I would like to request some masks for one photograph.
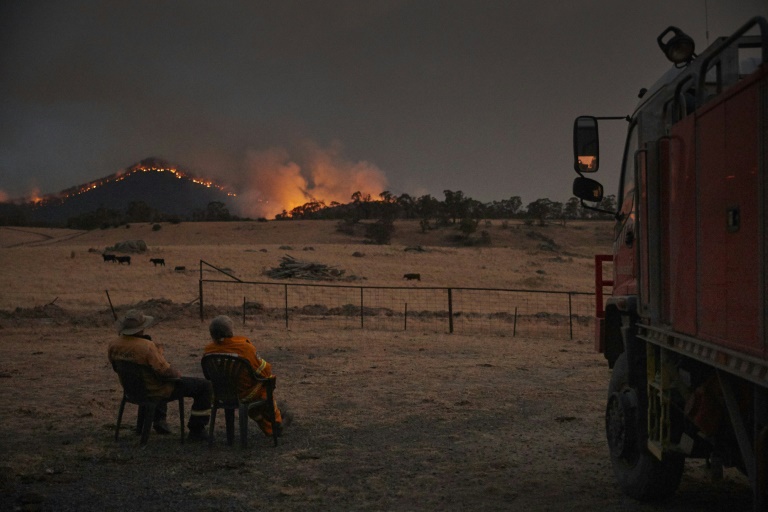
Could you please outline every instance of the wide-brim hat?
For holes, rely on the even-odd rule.
[[[141,332],[155,323],[155,318],[151,316],[145,315],[139,310],[128,310],[122,319],[118,320],[115,325],[119,335],[131,335]]]

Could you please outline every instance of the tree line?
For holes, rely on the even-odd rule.
[[[386,224],[398,219],[419,220],[423,231],[443,226],[454,225],[465,231],[469,231],[482,219],[523,219],[541,224],[581,219],[611,219],[611,214],[583,208],[579,199],[572,197],[565,203],[542,198],[529,203],[524,207],[520,196],[485,203],[467,196],[461,191],[444,190],[442,200],[428,194],[417,197],[407,194],[395,195],[388,191],[381,192],[377,198],[359,191],[352,194],[348,203],[315,201],[310,201],[288,211],[284,210],[275,216],[274,220],[282,221],[298,219],[339,220],[351,225],[363,221],[379,221]],[[67,219],[65,226],[74,229],[104,229],[139,222],[192,222],[254,220],[232,214],[225,203],[219,201],[209,202],[205,208],[195,209],[188,215],[167,214],[143,201],[130,202],[124,211],[102,207]],[[23,205],[0,204],[0,225],[21,226],[54,224],[29,221]],[[610,195],[603,200],[599,208],[606,211],[616,211],[616,196]]]
[[[418,197],[414,197],[408,194],[394,195],[387,191],[381,192],[376,200],[369,194],[355,192],[351,197],[351,202],[344,204],[334,201],[327,205],[322,201],[310,201],[289,211],[284,210],[274,218],[278,220],[303,219],[342,219],[360,220],[383,219],[417,219],[427,223],[434,223],[438,225],[457,224],[463,219],[530,219],[540,223],[584,219],[610,219],[613,215],[582,207],[581,201],[574,196],[564,203],[544,198],[537,199],[523,208],[523,200],[518,196],[513,196],[508,199],[484,203],[467,196],[461,191],[444,190],[444,199],[440,200],[428,194]],[[614,194],[604,198],[598,206],[603,211],[616,211],[616,200]]]

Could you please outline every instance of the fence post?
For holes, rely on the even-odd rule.
[[[204,320],[204,312],[203,289],[203,261],[202,258],[199,262],[199,286],[200,308],[200,319],[202,323]]]
[[[453,333],[454,329],[453,322],[452,296],[452,289],[448,287],[448,305],[449,327],[449,333]]]
[[[570,336],[570,340],[573,340],[573,324],[572,303],[572,296],[571,292],[568,292],[568,300],[569,316]]]
[[[518,308],[519,307],[515,306],[514,318],[513,327],[513,337],[517,336],[516,335],[516,329],[518,314]]]
[[[285,323],[286,329],[289,329],[288,305],[288,286],[286,283],[284,286],[284,292],[285,290],[284,297],[285,299],[284,303]]]
[[[408,304],[406,301],[404,311],[404,331],[407,331],[407,320],[408,308]]]
[[[203,322],[204,320],[204,313],[203,286],[203,282],[202,277],[199,281],[199,290],[200,304],[199,308],[200,316],[200,321]],[[202,263],[201,265],[201,270],[202,268]],[[202,269],[201,272],[202,274]]]
[[[244,295],[243,300],[243,326],[245,326],[246,322],[246,298]]]
[[[360,305],[361,325],[361,329],[365,328],[364,327],[364,307],[363,296],[364,288],[360,286]]]

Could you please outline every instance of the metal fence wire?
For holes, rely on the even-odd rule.
[[[570,339],[591,337],[594,331],[595,298],[593,293],[581,292],[470,288],[362,286],[349,285],[258,282],[243,281],[201,260],[200,297],[200,320],[223,314],[242,319],[243,325],[269,329],[282,328],[294,330],[329,329],[363,329],[391,331],[440,332],[467,334],[477,333],[513,336]],[[203,264],[220,272],[220,279],[203,279]]]

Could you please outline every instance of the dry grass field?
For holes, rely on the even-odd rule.
[[[252,425],[247,450],[223,442],[223,415],[219,414],[214,448],[152,433],[145,448],[126,427],[114,441],[114,429],[121,388],[106,358],[106,346],[114,334],[106,289],[119,312],[138,304],[164,320],[149,332],[165,346],[166,357],[186,375],[202,376],[199,361],[208,333],[193,308],[183,306],[197,297],[199,260],[209,261],[243,279],[258,280],[286,254],[339,268],[373,286],[401,285],[404,272],[420,272],[423,281],[408,286],[490,287],[590,291],[594,283],[592,254],[610,250],[611,228],[606,222],[543,226],[489,224],[490,246],[460,247],[446,229],[421,233],[416,223],[399,222],[391,245],[376,246],[337,232],[332,221],[168,225],[155,232],[150,224],[88,232],[30,228],[0,228],[0,510],[147,510],[234,511],[267,508],[274,510],[519,510],[628,511],[749,510],[751,496],[741,476],[727,472],[725,482],[711,483],[701,463],[689,463],[678,495],[663,504],[640,504],[622,496],[614,485],[603,434],[603,410],[609,370],[586,336],[575,340],[327,329],[287,330],[248,324],[243,331],[272,365],[278,379],[277,397],[296,417],[277,448]],[[149,251],[133,257],[131,266],[103,262],[100,252],[119,241],[144,239]],[[169,424],[178,430],[177,407],[169,404]],[[136,409],[128,405],[123,426],[132,424]],[[153,267],[149,258],[165,258],[166,267]],[[427,250],[420,253],[403,250],[418,245]]]

